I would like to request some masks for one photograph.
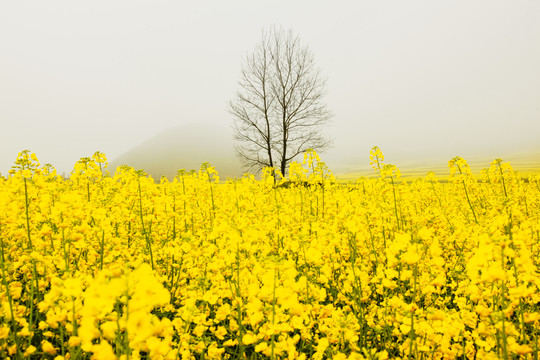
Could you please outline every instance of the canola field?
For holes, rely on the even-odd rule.
[[[1,290],[0,295],[0,358],[23,359],[499,359],[537,359],[540,312],[540,177],[520,178],[508,163],[496,159],[479,177],[473,176],[465,160],[458,157],[449,162],[451,177],[438,178],[432,173],[413,181],[403,182],[396,167],[385,163],[380,149],[372,148],[371,156],[375,177],[339,184],[314,152],[305,153],[303,162],[292,164],[286,181],[267,169],[259,180],[247,175],[237,180],[220,181],[214,168],[205,163],[199,171],[179,171],[175,179],[157,181],[127,166],[108,173],[103,153],[79,160],[68,180],[58,176],[50,165],[40,165],[36,156],[25,150],[19,156],[9,177],[0,177]]]

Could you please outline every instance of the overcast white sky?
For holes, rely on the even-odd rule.
[[[20,150],[29,149],[35,152],[43,163],[51,163],[61,171],[69,172],[75,161],[98,150],[106,153],[111,160],[152,136],[170,128],[196,121],[232,124],[226,108],[236,88],[242,61],[259,40],[262,28],[276,25],[293,29],[310,48],[322,73],[328,80],[327,105],[335,114],[329,132],[335,137],[335,147],[328,155],[334,158],[357,158],[365,162],[372,146],[379,145],[389,159],[416,162],[438,157],[446,161],[452,156],[480,154],[488,156],[540,150],[540,0],[509,1],[490,0],[480,1],[226,1],[53,1],[5,1],[0,4],[0,172],[6,174]]]

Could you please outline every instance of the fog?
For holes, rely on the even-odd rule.
[[[334,138],[334,147],[322,156],[334,171],[343,174],[359,173],[369,168],[369,149],[376,144],[382,149],[388,161],[404,168],[444,167],[449,159],[458,155],[485,166],[497,156],[540,171],[540,29],[540,1],[474,1],[353,1],[336,3],[323,1],[230,1],[182,2],[110,1],[76,2],[55,0],[0,3],[0,173],[7,173],[20,150],[29,149],[37,154],[42,163],[51,163],[61,172],[69,173],[77,159],[100,151],[106,153],[112,165],[130,162],[135,167],[156,165],[155,174],[174,174],[178,168],[196,167],[202,155],[231,175],[238,164],[232,153],[232,119],[226,109],[236,90],[242,62],[260,38],[262,28],[274,25],[292,28],[315,55],[315,60],[327,82],[326,104],[335,114],[326,132]],[[163,164],[163,154],[169,154],[173,161]],[[179,142],[165,136],[178,133]],[[220,129],[204,136],[204,129]]]

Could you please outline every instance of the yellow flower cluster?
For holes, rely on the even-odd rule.
[[[340,184],[314,151],[307,151],[302,162],[291,164],[287,178],[273,169],[264,169],[261,181],[250,175],[220,183],[217,171],[206,162],[199,171],[179,171],[175,179],[155,181],[144,173],[123,165],[109,175],[105,154],[97,153],[76,163],[69,179],[60,178],[49,164],[42,167],[34,153],[21,152],[9,177],[0,177],[0,271],[0,357],[16,359],[298,359],[483,359],[538,358],[540,290],[540,177],[520,178],[509,165],[498,158],[476,179],[463,158],[450,160],[451,177],[439,182],[434,174],[408,182],[401,179],[398,167],[385,163],[381,149],[371,150],[371,162],[378,177]]]

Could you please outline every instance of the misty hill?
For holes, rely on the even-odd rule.
[[[224,180],[228,177],[241,177],[243,173],[240,162],[234,155],[234,150],[232,134],[232,130],[225,125],[220,125],[204,123],[194,123],[169,129],[153,137],[128,151],[111,162],[108,168],[112,170],[121,165],[128,165],[138,169],[142,169],[151,175],[156,180],[165,175],[171,181],[179,169],[189,170],[193,169],[198,170],[203,162],[210,162],[218,171],[220,178]]]
[[[234,155],[232,129],[225,124],[206,123],[202,122],[184,125],[169,129],[153,137],[131,149],[111,162],[109,167],[112,171],[118,166],[125,164],[138,169],[143,169],[155,179],[165,176],[170,180],[174,177],[179,169],[198,170],[202,162],[210,162],[217,170],[222,180],[231,177],[242,177],[243,171],[240,162]],[[432,155],[420,154],[413,151],[401,151],[400,149],[381,147],[388,163],[397,164],[404,176],[423,177],[430,170],[441,176],[449,175],[447,163],[457,153],[466,159],[475,173],[479,173],[482,168],[489,167],[490,162],[499,156],[511,163],[515,170],[519,170],[523,175],[540,172],[540,149],[536,147],[520,152],[514,152],[509,149],[472,149],[461,145],[455,149],[438,149],[438,154],[431,150]],[[342,140],[335,143],[335,147],[321,154],[321,158],[339,179],[353,179],[363,176],[377,176],[369,164],[369,144],[353,144]],[[301,156],[295,160],[302,160]]]

